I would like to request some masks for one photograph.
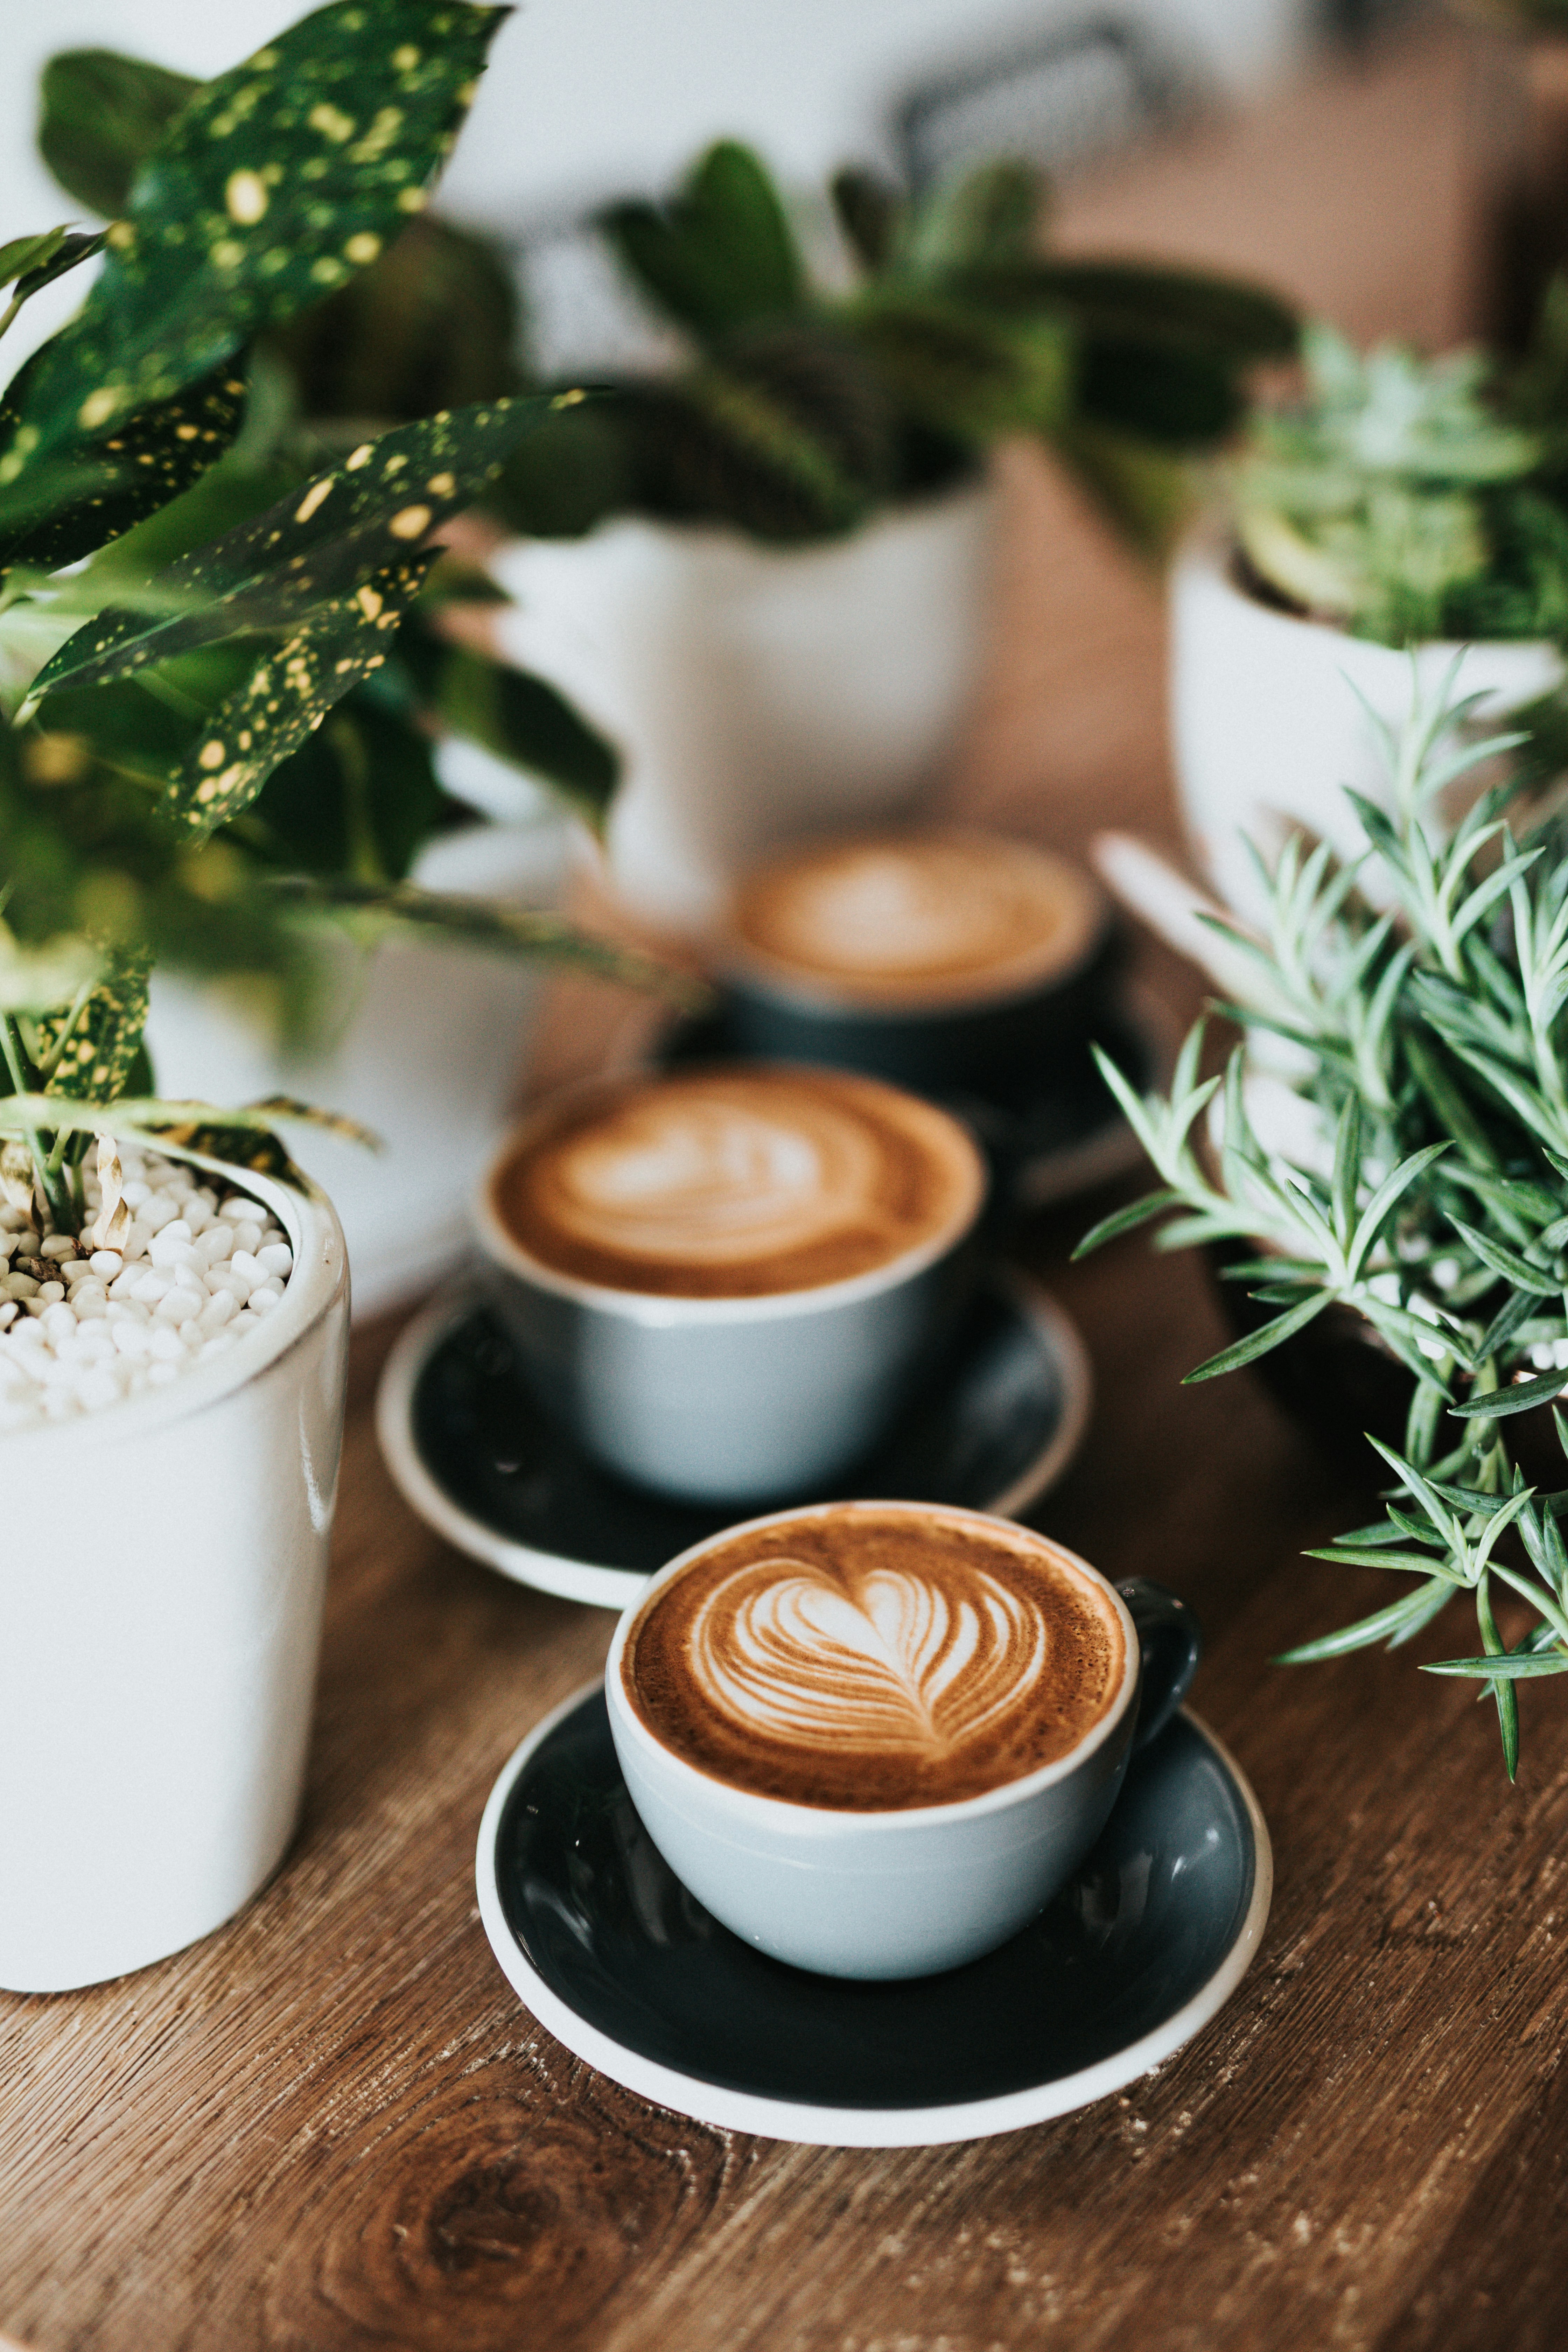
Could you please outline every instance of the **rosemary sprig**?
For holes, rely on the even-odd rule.
[[[1159,1217],[1156,1247],[1248,1241],[1257,1250],[1226,1271],[1276,1314],[1185,1376],[1203,1381],[1257,1360],[1336,1304],[1360,1315],[1414,1380],[1403,1452],[1373,1442],[1394,1477],[1384,1519],[1309,1556],[1415,1579],[1414,1590],[1367,1617],[1285,1654],[1293,1664],[1409,1640],[1460,1594],[1470,1598],[1479,1636],[1475,1652],[1425,1669],[1477,1679],[1496,1707],[1509,1776],[1518,1765],[1517,1682],[1568,1670],[1568,1496],[1527,1485],[1509,1449],[1512,1420],[1568,1387],[1568,836],[1553,824],[1516,839],[1511,786],[1489,788],[1455,821],[1439,803],[1468,771],[1518,744],[1517,734],[1478,739],[1477,698],[1455,698],[1457,663],[1435,697],[1414,690],[1410,719],[1399,737],[1382,730],[1390,781],[1383,806],[1351,793],[1365,848],[1349,863],[1298,835],[1266,876],[1268,918],[1259,938],[1223,926],[1256,973],[1256,1000],[1220,1008],[1248,1033],[1219,1076],[1201,1076],[1205,1022],[1185,1039],[1168,1097],[1140,1097],[1104,1055],[1100,1065],[1161,1177],[1160,1189],[1094,1227],[1078,1255]],[[1528,1602],[1534,1622],[1509,1647],[1493,1611],[1498,1585]],[[1568,1423],[1553,1409],[1558,1442],[1568,1459]]]

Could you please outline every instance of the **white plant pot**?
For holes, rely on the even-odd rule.
[[[159,1089],[166,1096],[241,1102],[283,1093],[350,1116],[384,1139],[382,1153],[304,1127],[289,1129],[289,1150],[334,1201],[349,1244],[356,1315],[374,1315],[418,1295],[467,1253],[468,1199],[510,1118],[540,982],[539,966],[471,948],[406,938],[384,940],[370,957],[346,943],[333,947],[336,1034],[329,1046],[304,1055],[279,1053],[260,1022],[222,992],[163,975],[154,978],[148,1038]],[[414,878],[434,889],[495,898],[522,908],[557,904],[563,885],[568,834],[553,815],[531,824],[468,826],[431,842],[417,861]]]
[[[342,1232],[329,1202],[235,1171],[288,1233],[296,1267],[263,1330],[157,1391],[78,1419],[0,1438],[6,1511],[0,1588],[0,1987],[22,1992],[55,1991],[104,1980],[181,1949],[232,1916],[276,1869],[295,1827],[303,1780],[343,1419],[348,1295]]]
[[[1340,629],[1272,609],[1237,585],[1230,573],[1230,541],[1210,530],[1190,541],[1175,568],[1172,586],[1172,726],[1179,799],[1192,849],[1220,897],[1241,914],[1258,920],[1266,903],[1242,836],[1251,836],[1270,864],[1286,831],[1300,824],[1352,855],[1364,845],[1342,788],[1349,785],[1375,802],[1387,802],[1387,775],[1365,704],[1397,730],[1410,711],[1414,683],[1424,698],[1436,691],[1461,647],[1434,640],[1408,652],[1354,638]],[[1488,695],[1480,715],[1489,724],[1560,682],[1563,664],[1555,647],[1544,642],[1489,642],[1466,648],[1455,691]]]
[[[607,833],[611,878],[625,901],[655,922],[699,928],[719,914],[729,878],[779,841],[880,818],[911,804],[942,771],[976,681],[987,623],[997,503],[988,485],[970,484],[879,518],[847,540],[802,548],[763,547],[730,530],[621,519],[574,542],[510,542],[492,561],[494,574],[516,603],[496,615],[497,639],[507,659],[550,678],[620,748],[626,768]]]

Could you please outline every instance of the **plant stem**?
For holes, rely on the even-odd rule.
[[[58,1229],[69,1232],[76,1231],[68,1186],[61,1186],[46,1156],[38,1131],[29,1125],[26,1137],[34,1161],[37,1184]],[[21,1047],[13,1015],[0,1013],[0,1043],[16,1093],[23,1097],[33,1090],[24,1067]]]

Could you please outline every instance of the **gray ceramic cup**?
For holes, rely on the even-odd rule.
[[[1044,1907],[1087,1855],[1110,1815],[1133,1750],[1163,1730],[1192,1682],[1201,1647],[1194,1619],[1175,1597],[1139,1579],[1117,1588],[1059,1544],[1048,1548],[1110,1598],[1122,1624],[1126,1653],[1121,1683],[1108,1710],[1068,1755],[1026,1777],[958,1802],[877,1812],[800,1805],[745,1790],[702,1770],[664,1745],[637,1714],[622,1685],[621,1663],[631,1624],[657,1591],[738,1530],[731,1528],[692,1548],[668,1565],[618,1623],[605,1666],[605,1694],[612,1736],[632,1802],[658,1849],[679,1878],[721,1924],[772,1957],[822,1974],[887,1980],[938,1972],[977,1958],[1006,1940]],[[986,1516],[940,1506],[945,1516],[987,1525]],[[750,1523],[799,1522],[797,1510]]]
[[[858,1276],[814,1287],[754,1297],[681,1297],[606,1286],[549,1268],[521,1247],[496,1211],[493,1183],[529,1131],[515,1132],[480,1182],[475,1203],[476,1228],[490,1273],[493,1301],[517,1349],[521,1371],[542,1408],[605,1465],[633,1482],[680,1499],[750,1505],[813,1491],[847,1466],[885,1433],[969,1299],[979,1267],[973,1233],[984,1204],[987,1175],[980,1151],[955,1120],[953,1131],[973,1156],[973,1182],[961,1213],[916,1247]]]

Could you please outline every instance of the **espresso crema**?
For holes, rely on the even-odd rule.
[[[492,1180],[492,1204],[507,1234],[542,1266],[597,1286],[682,1297],[752,1297],[816,1287],[869,1273],[923,1245],[958,1239],[978,1215],[986,1180],[978,1150],[964,1128],[942,1110],[880,1082],[833,1072],[739,1065],[632,1079],[563,1104],[526,1134]]]
[[[914,1009],[962,1004],[1019,994],[1075,972],[1094,949],[1105,927],[1103,902],[1089,875],[1026,844],[978,834],[931,832],[844,838],[796,848],[755,869],[737,888],[729,925],[739,961],[763,981],[849,1004]]]
[[[959,1801],[1024,1777],[1069,1753],[1114,1705],[1127,1661],[1121,1619],[1102,1589],[1047,1539],[925,1506],[833,1506],[723,1538],[650,1598],[631,1628],[619,1665],[624,1690],[637,1714],[659,1742],[699,1769],[752,1793],[822,1808],[883,1811]]]

